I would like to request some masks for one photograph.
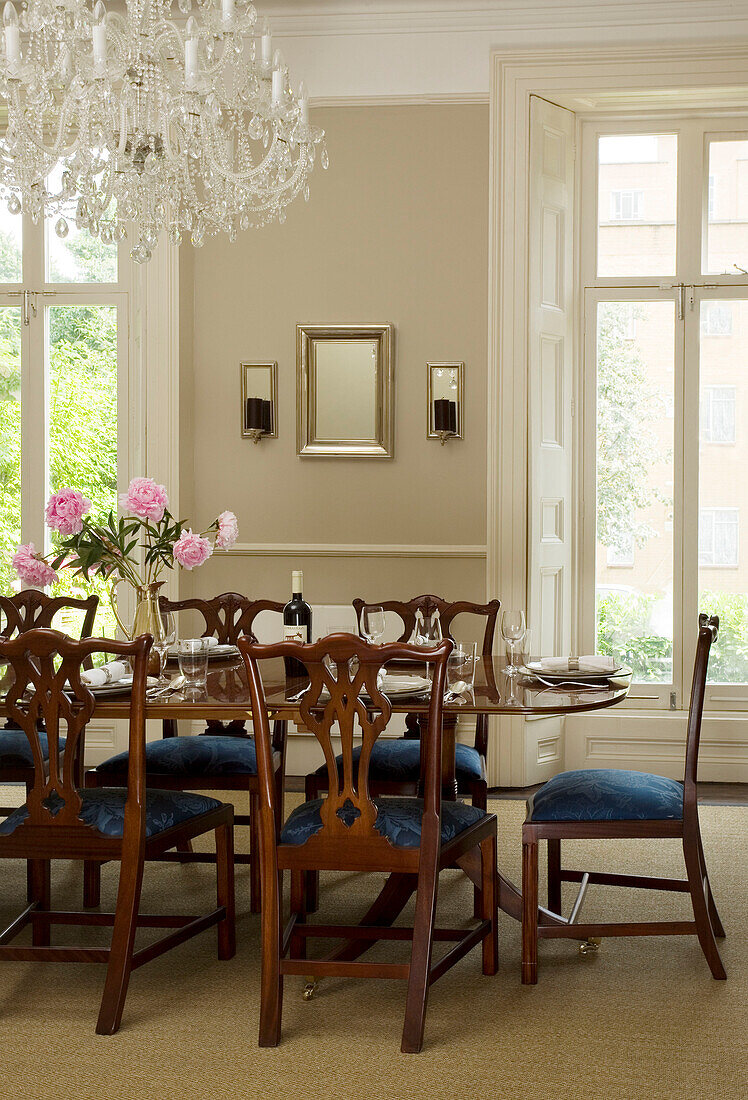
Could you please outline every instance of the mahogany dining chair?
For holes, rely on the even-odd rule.
[[[34,781],[25,803],[0,823],[0,857],[29,860],[33,891],[31,901],[0,935],[0,960],[107,963],[107,971],[96,1032],[110,1035],[119,1029],[131,971],[212,925],[217,925],[219,959],[230,959],[235,953],[233,839],[233,808],[205,795],[145,789],[145,697],[147,664],[152,639],[145,635],[129,643],[96,638],[77,642],[49,628],[32,628],[10,640],[0,639],[0,657],[10,661],[13,676],[4,699],[5,710],[27,739],[34,763]],[[83,751],[86,727],[95,712],[95,697],[81,677],[86,658],[101,652],[129,659],[134,670],[129,729],[129,760],[125,787],[81,790],[74,762]],[[217,906],[209,912],[198,916],[140,914],[140,899],[145,861],[156,858],[180,840],[189,839],[214,830],[217,854]],[[51,909],[51,860],[120,861],[120,875],[115,913],[58,912]],[[52,946],[51,929],[58,925],[112,926],[111,947]],[[160,939],[136,950],[135,938],[138,927],[168,929]],[[19,931],[31,925],[32,946],[12,944]],[[43,720],[48,746],[48,763],[42,750],[38,725]],[[61,749],[60,723],[66,724],[66,752]]]
[[[250,909],[259,913],[259,863],[256,857],[259,845],[256,828],[258,785],[255,742],[244,721],[238,720],[225,725],[219,721],[209,720],[203,733],[178,737],[176,720],[164,719],[162,739],[148,742],[146,749],[146,785],[172,790],[246,791],[249,799],[249,813],[235,813],[235,824],[250,826],[250,853],[235,853],[235,862],[250,864]],[[254,625],[259,613],[267,611],[282,615],[283,604],[269,600],[252,600],[237,593],[227,592],[208,600],[194,598],[174,602],[162,597],[160,603],[162,610],[174,613],[197,612],[203,620],[202,637],[215,637],[220,645],[235,645],[244,634],[254,640]],[[128,767],[128,755],[126,751],[108,759],[86,774],[86,787],[106,786],[119,780]],[[287,729],[286,721],[275,721],[273,733],[274,755],[280,802]],[[86,869],[84,904],[90,906],[99,904],[99,869],[93,866]],[[169,858],[179,862],[213,862],[213,853],[193,852],[190,846],[182,845]]]
[[[84,599],[69,597],[51,597],[35,589],[27,589],[12,596],[0,596],[0,637],[11,638],[36,627],[52,628],[56,616],[66,611],[79,613],[83,615],[79,638],[87,638],[91,635],[99,602],[98,596],[92,595]],[[24,783],[28,795],[34,781],[34,764],[29,743],[22,731],[11,720],[7,720],[4,729],[0,730],[0,783]],[[40,745],[44,760],[49,757],[45,730],[40,727],[39,734]],[[16,807],[0,807],[0,818],[13,812]]]
[[[447,657],[454,646],[446,639],[432,650],[434,670],[427,728],[423,736],[426,771],[424,797],[372,797],[369,781],[372,753],[392,714],[390,701],[377,687],[377,673],[392,659],[418,659],[418,648],[402,644],[375,646],[351,634],[333,634],[313,644],[290,642],[261,646],[241,638],[239,643],[247,668],[258,753],[262,890],[262,958],[259,1045],[274,1046],[280,1042],[284,975],[400,978],[408,981],[401,1049],[405,1052],[421,1051],[429,986],[477,944],[482,944],[483,974],[496,974],[498,884],[496,862],[496,816],[470,804],[442,799],[441,764],[442,713]],[[317,739],[325,755],[328,778],[326,797],[304,802],[280,825],[272,745],[260,664],[277,657],[291,658],[304,664],[311,681],[299,704],[303,723]],[[305,890],[308,872],[324,870],[384,872],[390,877],[359,925],[308,924]],[[481,891],[481,918],[461,929],[434,927],[440,871],[458,865]],[[409,962],[357,961],[378,940],[411,941]],[[311,936],[345,941],[323,958],[306,959],[306,943]],[[413,892],[416,896],[413,928],[391,926]],[[290,919],[282,928],[282,878],[287,869],[291,874]],[[337,722],[344,766],[338,768],[332,743],[332,728]],[[448,941],[452,947],[436,962],[432,961],[433,941]]]
[[[438,611],[443,635],[455,642],[452,632],[454,621],[460,614],[484,619],[481,656],[491,656],[497,619],[501,604],[497,598],[483,605],[464,601],[449,602],[437,596],[425,594],[406,601],[365,601],[359,597],[352,601],[356,615],[358,631],[362,633],[362,612],[367,604],[373,603],[398,616],[403,624],[398,642],[407,642],[412,638],[419,610],[426,617]],[[383,739],[375,745],[370,763],[370,783],[373,795],[412,795],[417,793],[422,776],[421,761],[421,738],[427,717],[411,714],[406,717],[406,729],[403,737]],[[474,741],[472,745],[457,742],[455,754],[455,768],[458,793],[470,797],[472,804],[485,810],[487,806],[487,784],[488,716],[480,713],[476,719]],[[310,801],[327,788],[327,767],[323,765],[305,779],[305,797]],[[312,911],[317,907],[315,882],[309,881],[309,904]],[[338,766],[342,768],[342,757],[338,756]]]
[[[709,882],[699,827],[696,780],[703,708],[710,650],[718,635],[719,619],[700,614],[698,636],[688,718],[684,778],[682,782],[656,775],[613,769],[597,769],[566,772],[555,776],[530,798],[522,834],[523,862],[522,983],[536,984],[538,967],[538,938],[581,938],[586,949],[599,945],[599,936],[696,935],[715,979],[727,978],[715,939],[725,936]],[[561,868],[561,841],[568,839],[623,840],[633,838],[657,839],[676,838],[682,841],[686,879],[675,879],[603,872],[585,872]],[[690,893],[694,919],[629,923],[579,923],[577,918],[588,883]],[[548,842],[548,910],[559,915],[561,908],[561,883],[567,880],[580,883],[579,892],[567,923],[544,922],[545,911],[538,906],[538,845],[542,839]]]

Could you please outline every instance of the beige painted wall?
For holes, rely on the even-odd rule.
[[[488,108],[482,104],[318,109],[313,120],[327,130],[331,169],[314,171],[309,205],[300,200],[290,209],[286,223],[242,236],[237,244],[215,238],[182,262],[180,270],[182,309],[183,345],[184,392],[193,394],[193,409],[184,411],[182,447],[182,496],[197,524],[204,525],[225,507],[237,511],[243,543],[481,545],[485,543],[485,422],[487,302]],[[396,328],[395,391],[396,445],[394,461],[297,458],[295,434],[295,327],[298,322],[393,322]],[[304,568],[306,598],[317,603],[347,602],[355,595],[402,598],[433,589],[448,597],[483,598],[485,584],[482,558],[307,558],[218,554],[194,576],[183,575],[182,592],[208,595],[231,587],[257,596],[286,597],[292,567]],[[426,365],[428,359],[466,361],[465,439],[444,445],[426,439]],[[239,364],[242,359],[279,361],[279,439],[256,444],[240,437]]]

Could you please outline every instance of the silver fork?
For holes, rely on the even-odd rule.
[[[570,686],[587,690],[610,690],[610,685],[608,681],[601,683],[600,682],[592,684],[578,681],[570,681],[550,682],[535,674],[532,678],[545,686],[546,689],[550,689]]]

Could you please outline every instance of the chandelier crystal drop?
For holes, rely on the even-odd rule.
[[[248,0],[178,0],[179,19],[172,0],[126,0],[125,12],[107,11],[101,0],[92,5],[81,0],[28,0],[19,11],[11,0],[4,5],[0,79],[0,95],[8,106],[7,128],[0,141],[0,198],[11,213],[27,212],[35,223],[41,217],[52,217],[58,237],[67,236],[69,219],[107,244],[133,234],[132,259],[148,261],[163,229],[174,245],[188,235],[195,247],[220,231],[235,239],[239,231],[284,219],[286,208],[302,190],[309,197],[308,178],[317,157],[327,167],[324,131],[309,124],[308,96],[302,83],[295,95],[281,54],[274,50],[267,20],[258,28],[256,10]]]

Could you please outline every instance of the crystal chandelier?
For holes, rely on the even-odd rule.
[[[148,261],[163,229],[175,245],[187,234],[195,246],[222,230],[234,241],[238,231],[285,219],[285,208],[302,191],[308,200],[308,177],[319,149],[322,167],[328,167],[323,131],[309,124],[307,95],[302,83],[295,95],[280,52],[274,52],[266,19],[257,34],[257,12],[249,0],[195,0],[178,0],[179,12],[189,16],[182,28],[172,16],[172,0],[126,0],[125,12],[107,11],[100,0],[92,8],[82,0],[28,0],[21,12],[8,0],[3,12],[3,49],[0,58],[0,95],[8,105],[7,129],[0,141],[0,196],[12,214],[25,209],[36,223],[40,216],[56,218],[55,230],[61,238],[69,233],[68,219],[108,243],[133,234],[132,259]]]

